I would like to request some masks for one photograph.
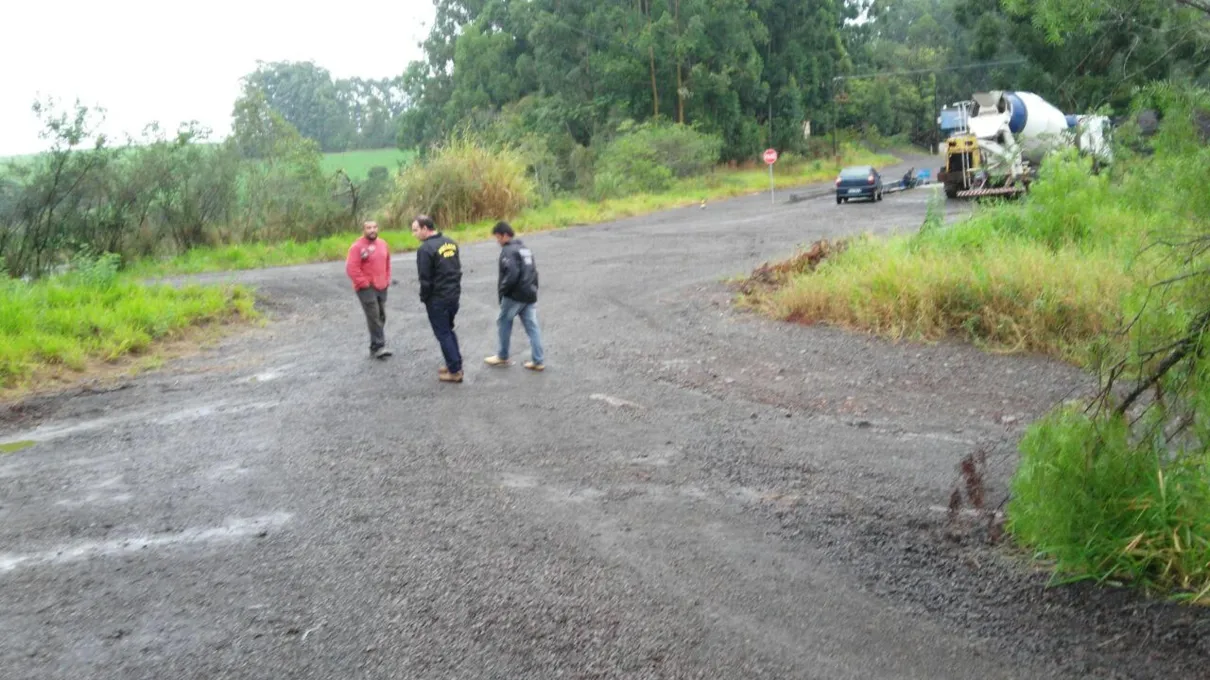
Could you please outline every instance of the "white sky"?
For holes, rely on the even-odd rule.
[[[56,2],[5,0],[0,35],[0,156],[37,152],[46,146],[38,137],[40,126],[30,107],[36,98],[51,95],[67,108],[78,98],[86,105],[106,108],[106,134],[138,136],[145,125],[156,120],[170,133],[181,121],[196,120],[213,130],[215,139],[229,134],[231,109],[239,91],[239,79],[256,68],[256,61],[313,61],[336,77],[384,78],[402,74],[409,62],[422,56],[417,44],[427,35],[435,11],[431,0],[363,0],[354,4],[297,0],[214,0],[200,4],[144,0],[60,0]]]

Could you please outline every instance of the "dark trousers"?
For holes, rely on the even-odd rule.
[[[385,345],[384,327],[386,318],[385,308],[387,297],[387,290],[377,290],[371,286],[357,290],[357,296],[362,306],[366,318],[370,339],[370,351],[374,352]]]
[[[431,300],[425,306],[432,329],[440,345],[447,369],[452,373],[459,373],[462,369],[462,358],[460,354],[457,337],[454,331],[455,317],[459,308],[459,301]]]

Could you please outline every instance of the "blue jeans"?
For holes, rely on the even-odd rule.
[[[454,331],[454,320],[459,308],[458,301],[430,300],[425,306],[432,329],[440,345],[447,369],[452,373],[459,373],[462,369],[462,358],[460,354],[457,337]]]
[[[498,320],[499,348],[497,356],[503,359],[509,358],[509,349],[514,317],[520,316],[531,346],[532,362],[540,365],[544,363],[544,356],[541,335],[536,314],[536,304],[525,303],[514,300],[505,296],[501,301],[501,305]]]

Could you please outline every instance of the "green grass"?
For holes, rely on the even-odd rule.
[[[714,200],[767,191],[769,186],[767,168],[732,170],[721,168],[709,175],[679,180],[666,192],[595,201],[578,198],[559,198],[542,206],[526,210],[509,222],[519,231],[531,233],[580,225],[595,224],[698,203],[703,200]],[[199,248],[169,259],[141,261],[133,264],[129,270],[136,276],[153,276],[238,270],[340,260],[345,257],[349,245],[360,234],[351,232],[308,242],[253,243],[214,248]],[[835,177],[838,167],[829,161],[813,161],[775,168],[775,185],[781,189],[830,180]],[[489,239],[493,219],[443,229],[452,238],[465,242]],[[842,165],[863,164],[887,165],[898,161],[893,157],[875,154],[862,149],[848,149],[842,160]],[[408,230],[384,230],[381,235],[396,253],[414,250],[418,245]]]
[[[37,442],[30,440],[21,440],[18,441],[0,444],[0,454],[9,454],[14,453],[32,446]]]
[[[753,285],[745,301],[780,319],[809,323],[824,322],[889,338],[930,341],[949,336],[960,336],[992,351],[1044,353],[1085,365],[1101,351],[1103,337],[1117,327],[1149,279],[1167,265],[1155,254],[1139,256],[1148,233],[1179,226],[1170,215],[1124,205],[1106,176],[1090,177],[1078,161],[1055,158],[1044,167],[1044,174],[1028,199],[993,207],[980,207],[972,218],[953,226],[929,225],[918,233],[854,241],[844,253],[826,260],[815,272],[789,263],[774,285]]]
[[[1138,442],[1121,417],[1095,421],[1079,407],[1063,407],[1032,426],[1021,443],[1022,462],[1012,484],[1013,496],[1008,506],[1008,529],[1021,544],[1032,547],[1038,557],[1052,562],[1060,581],[1091,580],[1119,585],[1135,585],[1191,603],[1210,605],[1210,457],[1205,448],[1175,456],[1161,441]]]
[[[0,278],[0,391],[27,386],[41,375],[84,370],[93,362],[111,362],[125,356],[149,353],[156,341],[177,337],[196,326],[255,317],[252,294],[242,287],[220,287],[145,285],[126,275],[113,273],[113,264],[105,263],[33,283]]]
[[[354,181],[363,180],[367,177],[370,169],[376,166],[385,166],[393,177],[400,163],[407,165],[414,159],[415,155],[414,151],[405,151],[395,148],[360,150],[324,154],[321,159],[321,168],[326,175],[330,175],[340,170],[344,170]]]
[[[934,341],[957,335],[991,351],[1044,353],[1084,363],[1098,347],[1097,339],[1117,325],[1123,298],[1136,284],[1119,257],[1103,252],[1088,254],[1065,248],[1057,252],[1023,239],[999,240],[972,251],[939,249],[922,252],[919,240],[907,235],[884,240],[862,239],[851,243],[843,255],[825,263],[815,274],[804,274],[800,268],[790,267],[787,278],[771,289],[759,288],[747,300],[775,318],[802,323],[822,322],[895,340]]]

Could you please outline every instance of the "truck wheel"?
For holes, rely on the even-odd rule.
[[[837,195],[836,200],[837,205],[839,205],[843,202],[841,197]]]

